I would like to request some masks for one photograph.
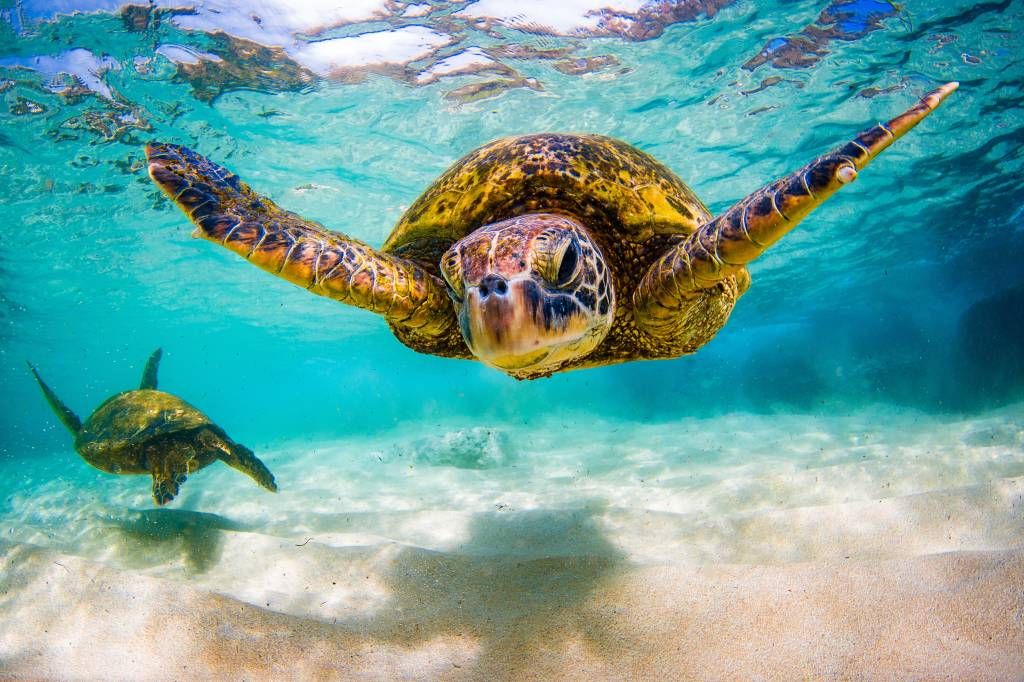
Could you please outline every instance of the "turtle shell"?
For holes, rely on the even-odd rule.
[[[455,242],[482,226],[531,212],[564,213],[581,221],[598,243],[613,270],[628,269],[626,263],[646,267],[650,262],[637,263],[639,253],[636,247],[654,242],[659,255],[667,237],[689,234],[711,217],[706,207],[674,173],[651,156],[619,140],[603,136],[548,133],[504,138],[480,147],[456,162],[406,211],[382,249],[435,267],[442,254]]]
[[[153,439],[212,425],[208,417],[193,406],[173,395],[161,391],[144,389],[124,392],[110,398],[98,407],[86,421],[76,439],[76,448],[85,459],[98,468],[119,473],[133,473],[134,455],[140,446]]]

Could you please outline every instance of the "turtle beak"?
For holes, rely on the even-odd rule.
[[[468,287],[460,321],[464,337],[473,353],[484,363],[508,372],[515,372],[540,365],[558,348],[568,342],[573,342],[588,331],[588,322],[571,296],[546,292],[530,276],[508,280],[496,275],[488,275],[476,286]]]

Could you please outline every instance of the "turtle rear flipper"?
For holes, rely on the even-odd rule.
[[[428,338],[442,336],[455,326],[455,317],[444,282],[417,263],[373,248],[343,234],[334,232],[282,209],[269,199],[254,192],[237,175],[184,147],[162,143],[152,143],[146,146],[150,177],[197,227],[193,234],[224,246],[261,268],[317,294],[383,315],[391,323]]]
[[[44,381],[36,369],[31,363],[27,363],[32,373],[43,392],[46,399],[49,404],[62,423],[72,434],[77,436],[81,430],[82,424],[80,418],[67,407]]]
[[[157,505],[163,505],[171,501],[178,494],[180,487],[187,479],[187,474],[185,470],[172,465],[154,467],[151,471],[153,481],[152,488],[153,498]]]
[[[147,389],[155,391],[158,387],[158,373],[159,365],[162,355],[162,349],[158,348],[150,356],[145,367],[139,388],[143,390]]]
[[[192,438],[171,437],[154,439],[145,446],[144,458],[152,477],[152,491],[154,500],[157,505],[163,505],[174,499],[179,492],[180,486],[186,482],[188,474],[205,466],[213,458],[208,458],[203,463]]]

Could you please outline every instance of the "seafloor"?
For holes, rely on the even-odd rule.
[[[0,665],[0,680],[565,679],[906,679],[1024,680],[1024,48],[1024,3],[1019,0],[302,0],[0,0]],[[752,285],[722,332],[693,358],[588,370],[519,384],[482,365],[412,354],[373,315],[299,290],[190,235],[191,225],[148,178],[142,148],[153,140],[185,145],[229,168],[283,207],[378,247],[415,199],[465,153],[501,136],[548,131],[600,133],[623,139],[674,169],[715,214],[952,80],[962,83],[955,95],[751,267]],[[105,475],[82,462],[24,366],[29,359],[82,418],[112,392],[138,385],[143,360],[159,345],[167,351],[159,385],[193,403],[268,463],[281,488],[275,496],[219,463],[192,475],[172,505],[155,508],[148,478]]]
[[[1024,669],[1024,428],[1016,405],[961,421],[886,408],[840,417],[741,414],[649,424],[566,415],[526,426],[411,423],[379,436],[324,442],[286,441],[258,453],[275,472],[282,490],[273,496],[219,463],[190,477],[176,509],[153,509],[146,477],[109,476],[89,468],[68,448],[0,472],[23,485],[3,501],[0,593],[0,664],[5,676],[71,679],[495,678],[835,678],[859,669],[880,678],[1013,679]]]

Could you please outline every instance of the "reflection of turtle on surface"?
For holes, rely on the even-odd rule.
[[[105,472],[117,474],[151,474],[153,479],[153,498],[161,506],[173,499],[187,476],[219,459],[249,476],[266,489],[276,492],[277,488],[273,475],[251,450],[233,440],[204,414],[176,396],[157,390],[157,373],[161,352],[158,348],[148,360],[139,389],[120,393],[103,402],[84,423],[55,395],[33,366],[29,366],[50,405],[61,421],[73,433],[75,449],[89,464]]]
[[[469,153],[446,172],[408,209],[380,250],[285,211],[247,186],[238,176],[181,146],[153,143],[147,147],[150,176],[198,227],[194,234],[223,245],[257,265],[312,292],[384,315],[398,339],[416,351],[449,357],[476,358],[521,380],[542,377],[561,371],[641,359],[671,358],[694,352],[718,333],[751,280],[746,267],[898,138],[917,124],[957,87],[953,82],[933,91],[900,116],[866,130],[845,145],[755,192],[715,219],[678,176],[650,156],[620,141],[598,135],[536,134],[498,140]]]

